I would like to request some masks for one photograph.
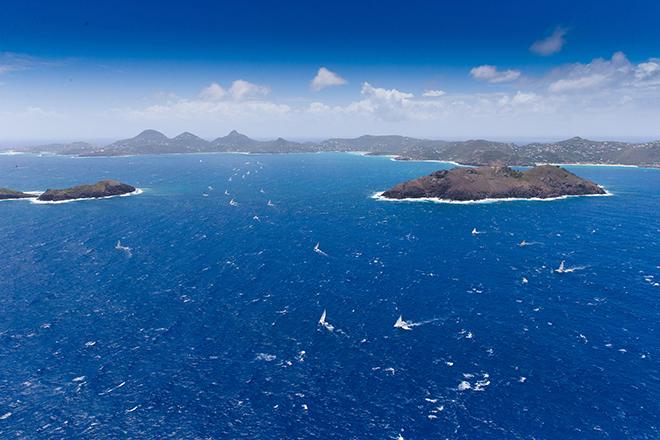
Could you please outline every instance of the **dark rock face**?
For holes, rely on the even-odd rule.
[[[0,200],[16,199],[31,198],[35,198],[36,196],[13,190],[5,188],[0,188]]]
[[[130,185],[119,182],[115,180],[105,180],[89,185],[82,185],[64,189],[49,189],[39,196],[38,200],[43,201],[60,201],[87,198],[96,198],[121,195],[133,192],[137,189]]]
[[[435,172],[430,175],[399,184],[382,194],[383,197],[392,199],[421,198],[428,197],[459,201],[480,200],[492,198],[550,198],[569,195],[605,194],[604,190],[593,182],[581,178],[558,166],[546,165],[535,167],[522,172],[503,166],[497,166],[473,168],[457,168]]]

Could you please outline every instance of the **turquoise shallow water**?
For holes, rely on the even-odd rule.
[[[660,415],[660,320],[660,170],[571,166],[571,170],[606,186],[615,195],[544,202],[513,202],[472,205],[378,202],[369,196],[402,181],[449,165],[400,161],[344,154],[260,155],[216,154],[84,159],[64,157],[0,156],[0,186],[36,191],[113,177],[145,189],[139,196],[41,206],[24,201],[0,202],[0,438],[316,438],[337,439],[514,438],[659,438]],[[392,328],[399,315],[415,323],[411,332]],[[577,271],[560,275],[551,272],[563,260]],[[325,308],[333,333],[316,325]],[[132,256],[114,248],[117,240],[130,247]],[[522,248],[517,245],[522,239],[535,244]],[[327,256],[314,252],[317,241]]]

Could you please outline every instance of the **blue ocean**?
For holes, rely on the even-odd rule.
[[[385,202],[370,197],[401,181],[427,174],[450,164],[393,161],[388,158],[326,153],[291,155],[204,154],[105,158],[42,157],[31,155],[0,156],[0,186],[33,192],[114,178],[144,189],[141,195],[49,205],[20,201],[0,201],[0,438],[265,439],[660,439],[660,170],[617,167],[569,166],[571,171],[605,186],[613,196],[460,205],[423,202]],[[409,330],[392,327],[400,316],[409,324]],[[563,259],[570,272],[554,273]],[[317,323],[325,309],[326,326]]]

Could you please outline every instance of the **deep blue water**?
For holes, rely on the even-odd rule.
[[[339,154],[273,155],[254,156],[219,154],[85,159],[62,157],[0,156],[0,185],[25,190],[40,190],[113,177],[146,189],[139,196],[41,206],[24,201],[0,202],[0,438],[162,438],[337,439],[520,438],[653,439],[660,437],[660,271],[660,170],[574,166],[573,171],[606,186],[615,196],[575,198],[550,202],[513,202],[473,205],[379,202],[368,197],[374,192],[445,166]],[[419,324],[410,332],[392,328],[398,315]],[[577,271],[560,275],[551,271],[563,260]],[[316,325],[324,308],[334,333]],[[114,248],[117,240],[132,248],[132,257]],[[327,257],[312,251],[317,241]],[[522,248],[516,245],[523,239],[536,244]],[[473,226],[485,233],[471,236]]]

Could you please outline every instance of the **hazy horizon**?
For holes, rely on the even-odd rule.
[[[353,138],[365,135],[376,136],[386,136],[395,135],[429,140],[446,141],[461,141],[481,139],[490,141],[511,143],[522,145],[533,143],[548,143],[561,141],[576,137],[597,141],[614,141],[632,143],[642,143],[660,140],[660,134],[657,138],[649,137],[639,137],[629,136],[625,137],[589,136],[578,135],[565,137],[549,136],[527,137],[523,138],[494,136],[472,137],[450,136],[419,136],[397,133],[365,133],[355,136],[298,137],[283,135],[276,135],[268,137],[258,137],[239,131],[240,133],[258,141],[267,141],[281,137],[287,140],[297,142],[319,142],[333,138]],[[11,149],[11,147],[29,147],[53,144],[64,144],[76,142],[84,142],[98,146],[108,145],[119,140],[128,139],[139,135],[141,131],[126,136],[114,138],[77,138],[25,139],[18,141],[6,141],[0,140],[0,149]],[[171,138],[190,130],[173,133],[167,130],[156,130]],[[228,132],[209,137],[199,136],[203,139],[210,141],[228,134]],[[145,128],[145,130],[154,129],[152,128]],[[190,132],[196,135],[198,133]]]

